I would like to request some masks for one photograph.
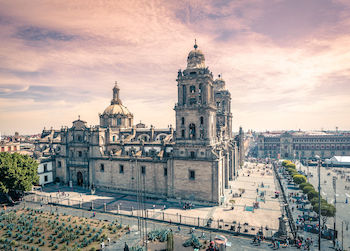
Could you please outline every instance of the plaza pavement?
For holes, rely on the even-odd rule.
[[[130,234],[124,234],[121,238],[117,239],[112,238],[109,246],[106,246],[105,250],[113,250],[118,251],[123,250],[125,242],[131,247],[142,243],[138,229],[137,223],[137,219],[119,215],[113,215],[106,213],[98,213],[95,214],[95,219],[112,222],[113,221],[118,221],[124,226],[129,225],[131,230]],[[228,251],[246,251],[269,250],[275,250],[272,246],[270,242],[262,242],[260,246],[253,245],[251,239],[239,236],[234,236],[213,231],[193,230],[196,236],[209,241],[218,235],[223,236],[227,239],[230,244],[226,249]],[[21,204],[14,206],[18,208],[28,207],[36,209],[40,209],[46,211],[52,211],[73,216],[93,218],[93,212],[75,208],[55,206],[44,204],[29,202],[22,202]],[[185,227],[181,227],[180,232],[177,226],[167,223],[154,222],[148,221],[147,225],[148,227],[147,231],[159,229],[171,228],[175,234],[185,238],[190,238],[190,228]],[[295,246],[286,248],[281,248],[281,250],[289,251],[290,250],[296,250]]]
[[[171,202],[163,200],[146,199],[144,204],[147,211],[147,217],[174,222],[180,222],[185,224],[205,226],[209,218],[213,219],[212,226],[214,228],[230,229],[233,224],[236,228],[240,224],[242,228],[240,231],[251,234],[255,234],[261,226],[264,228],[264,232],[266,236],[271,236],[278,228],[278,217],[281,215],[280,198],[273,198],[277,189],[274,175],[271,166],[260,163],[256,163],[246,162],[244,166],[239,172],[238,177],[234,180],[229,182],[230,189],[226,189],[226,202],[219,206],[203,206],[195,205],[194,209],[183,210],[181,204],[177,202]],[[51,202],[67,205],[73,205],[88,209],[93,205],[93,208],[103,210],[105,206],[107,211],[117,213],[138,215],[142,215],[142,210],[138,210],[140,205],[137,203],[136,196],[98,191],[94,194],[87,190],[80,187],[69,188],[56,185],[45,186],[42,191],[36,191],[36,194],[47,196]],[[253,211],[246,211],[245,206],[251,206],[259,199],[259,207]],[[234,207],[232,211],[230,200],[235,200]],[[234,197],[233,194],[241,194],[241,197]],[[259,196],[262,192],[266,195],[263,197]]]

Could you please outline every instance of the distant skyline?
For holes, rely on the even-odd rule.
[[[96,1],[92,0],[76,1],[0,1],[0,133],[13,134],[16,130],[21,134],[39,133],[45,127],[58,129],[62,126],[71,126],[78,115],[90,125],[99,124],[98,116],[110,103],[114,82],[118,81],[123,103],[134,115],[135,124],[141,120],[145,125],[165,128],[170,124],[175,125],[175,113],[173,109],[177,99],[177,70],[185,68],[188,52],[192,50],[195,38],[206,59],[206,64],[216,77],[221,73],[232,96],[233,130],[238,131],[239,126],[257,131],[274,130],[321,130],[350,129],[350,0],[316,0],[178,1]]]

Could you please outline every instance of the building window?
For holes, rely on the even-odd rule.
[[[78,153],[78,157],[82,157],[82,152],[80,150]]]
[[[190,86],[190,92],[191,94],[195,93],[195,86]]]
[[[129,118],[129,126],[130,128],[132,123],[131,122],[131,118]]]
[[[117,118],[117,125],[120,126],[121,124],[121,118]]]
[[[78,136],[78,141],[81,142],[82,140],[82,138],[79,134]]]
[[[196,152],[192,151],[190,152],[190,156],[192,159],[195,158],[195,153]]]
[[[47,172],[47,164],[44,164],[44,172]]]
[[[62,165],[61,161],[58,161],[58,168],[61,168],[62,166]]]
[[[195,180],[195,171],[191,170],[189,172],[189,179],[191,180]]]
[[[185,138],[185,132],[184,128],[181,132],[181,137],[184,138]]]
[[[100,172],[104,172],[104,164],[100,164]]]
[[[145,175],[146,173],[146,166],[141,166],[141,174]]]
[[[119,173],[124,173],[124,165],[119,165]]]
[[[193,105],[197,103],[196,98],[190,98],[189,103],[190,101],[190,105]]]
[[[183,105],[187,104],[186,103],[186,86],[184,85],[182,86],[183,94]]]
[[[185,123],[185,118],[183,116],[181,119],[181,125],[184,125]]]
[[[48,176],[46,174],[44,177],[44,181],[47,182],[48,180]]]
[[[200,124],[203,125],[204,123],[204,119],[201,115],[200,120]]]
[[[196,129],[195,124],[191,123],[189,126],[189,133],[190,133],[189,135],[190,139],[195,139],[196,137]]]
[[[168,172],[167,173],[167,168],[164,168],[164,176],[167,176]]]

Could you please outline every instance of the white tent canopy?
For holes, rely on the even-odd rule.
[[[350,166],[350,156],[335,156],[330,159],[326,159],[326,164],[333,165],[331,164],[336,165]]]

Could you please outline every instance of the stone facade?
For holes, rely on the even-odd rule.
[[[119,96],[120,90],[116,83],[113,89],[113,97],[111,103],[100,116],[100,126],[87,127],[86,122],[79,119],[73,122],[73,126],[69,128],[65,127],[60,130],[44,130],[40,139],[36,144],[36,156],[49,155],[55,157],[55,176],[63,183],[71,182],[75,185],[97,188],[103,190],[134,194],[141,190],[151,197],[196,201],[214,204],[219,203],[223,198],[225,189],[229,187],[228,181],[233,179],[241,162],[242,150],[239,146],[244,146],[238,141],[243,140],[243,136],[232,138],[231,94],[225,87],[225,81],[220,77],[214,81],[213,75],[205,65],[204,55],[196,46],[188,55],[186,69],[178,72],[178,101],[175,105],[176,119],[176,130],[170,126],[165,129],[148,128],[141,122],[134,127],[133,122],[133,114],[123,105]]]
[[[313,159],[317,155],[324,159],[333,157],[334,156],[350,156],[350,133],[343,132],[304,132],[298,131],[296,132],[271,132],[258,135],[258,157],[286,158],[293,159],[291,158],[304,159]]]

